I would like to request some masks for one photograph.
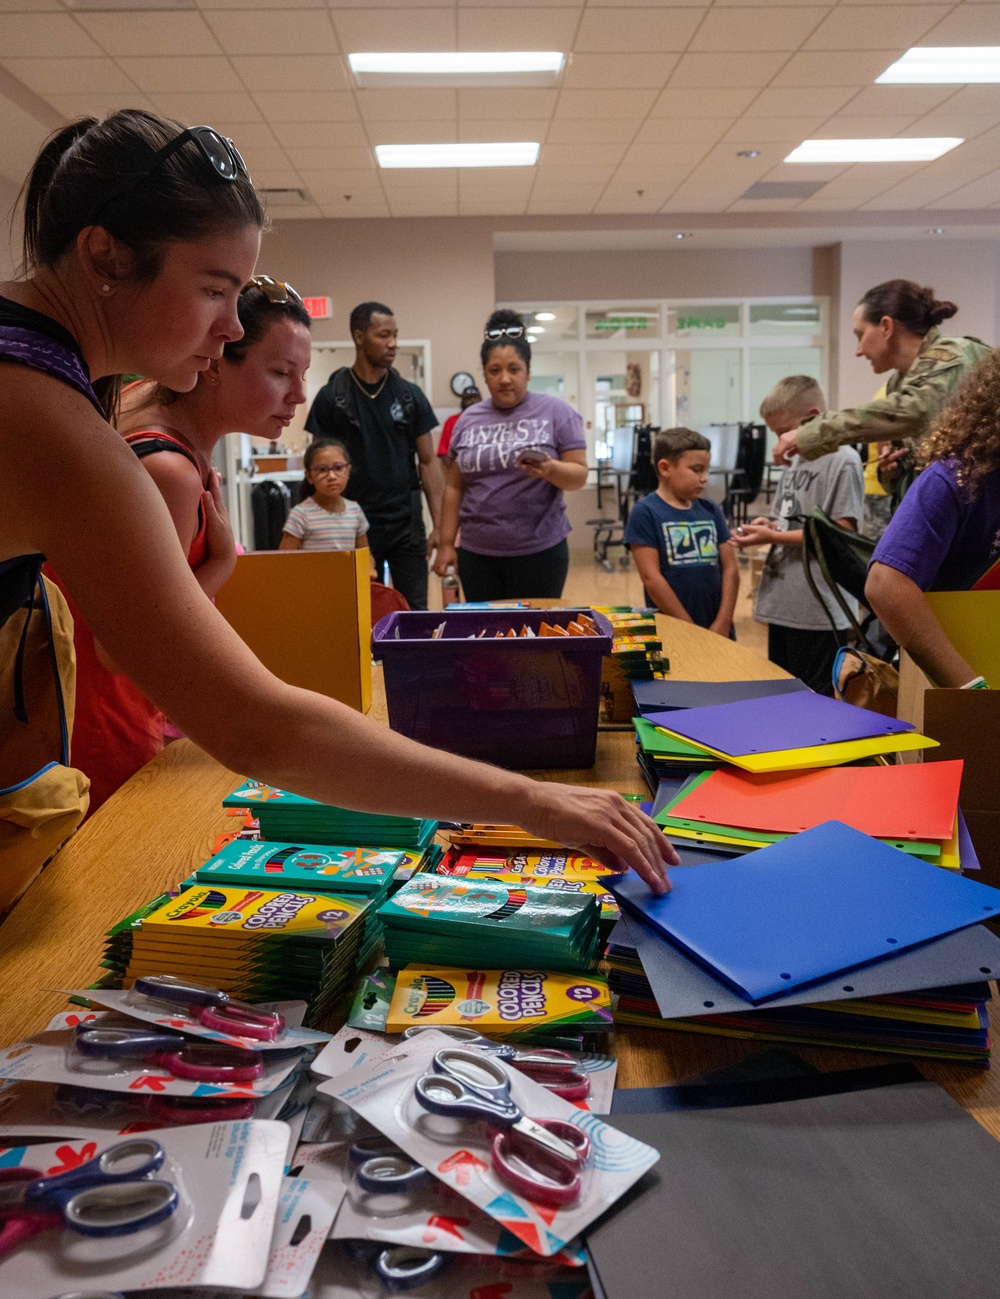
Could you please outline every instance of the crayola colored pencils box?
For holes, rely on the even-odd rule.
[[[407,856],[403,851],[367,848],[257,841],[236,840],[226,845],[195,873],[198,883],[332,891],[343,891],[373,895],[383,891]]]

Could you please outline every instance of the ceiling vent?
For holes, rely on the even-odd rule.
[[[297,206],[309,201],[304,190],[300,188],[277,187],[273,188],[262,187],[257,190],[265,199],[269,208]]]
[[[819,181],[758,181],[752,185],[739,197],[743,200],[763,200],[790,199],[799,200],[811,198],[827,182]]]

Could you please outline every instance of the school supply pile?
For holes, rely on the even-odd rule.
[[[413,611],[394,612],[379,621],[372,635],[372,652],[383,664],[389,722],[392,729],[428,745],[513,769],[586,767],[593,764],[596,749],[602,657],[612,649],[611,626],[590,609],[467,610],[450,607],[445,614]]]
[[[635,681],[631,688],[639,715],[647,717],[650,713],[736,702],[743,700],[805,691],[809,688],[797,678],[770,679],[711,682],[666,679],[654,682]]]
[[[884,766],[824,768],[810,771],[755,775],[729,767],[692,776],[653,816],[670,838],[750,852],[835,818],[896,848],[950,869],[979,869],[957,804],[964,763],[958,761]]]
[[[603,719],[609,723],[628,723],[633,713],[631,688],[633,683],[660,680],[669,669],[669,661],[664,657],[662,640],[656,624],[655,609],[632,609],[626,606],[598,607],[594,610],[601,613],[611,623],[614,638],[611,653],[604,658],[602,666],[602,691]]]
[[[607,953],[611,987],[620,994],[617,1021],[727,1036],[881,1051],[985,1065],[989,1059],[988,985],[983,981],[1000,973],[1000,941],[978,922],[1000,914],[1000,893],[834,821],[821,824],[733,860],[710,860],[674,871],[672,893],[655,899],[633,874],[605,881],[623,905],[625,924],[614,931]]]
[[[301,999],[309,1005],[307,1021],[310,1025],[344,1016],[361,970],[374,958],[381,936],[378,926],[370,923],[376,911],[372,902],[363,896],[298,890],[285,892],[196,885],[146,907],[113,928],[106,944],[103,964],[110,973],[103,986],[130,986],[137,977],[158,973],[210,981],[233,996],[250,1002]]]
[[[322,803],[249,779],[222,801],[225,809],[251,808],[259,821],[262,837],[267,840],[368,847],[425,850],[437,831],[437,821],[408,817],[359,812]]]
[[[655,793],[661,780],[711,769],[720,765],[721,760],[702,749],[671,735],[644,717],[634,717],[632,721],[636,732],[636,758],[649,788]]]
[[[423,874],[411,880],[378,908],[378,917],[384,928],[386,956],[391,967],[398,968],[411,963],[500,966],[551,971],[586,971],[595,964],[599,949],[600,904],[594,894],[572,893],[476,878],[458,880]]]

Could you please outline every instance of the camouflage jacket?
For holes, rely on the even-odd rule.
[[[886,385],[886,395],[856,408],[822,414],[804,422],[797,431],[798,450],[804,459],[811,460],[836,450],[839,445],[875,441],[902,441],[923,437],[961,379],[993,350],[980,340],[969,337],[952,338],[942,337],[939,329],[933,327],[925,337],[919,352],[906,374],[893,373]]]

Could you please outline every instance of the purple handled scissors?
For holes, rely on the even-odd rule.
[[[558,1206],[574,1202],[580,1194],[583,1168],[591,1147],[586,1134],[572,1124],[558,1120],[534,1120],[524,1115],[511,1096],[511,1080],[503,1063],[473,1049],[445,1048],[434,1055],[433,1071],[416,1080],[414,1091],[419,1104],[429,1112],[449,1117],[485,1120],[492,1132],[491,1159],[494,1172],[513,1189],[535,1203]]]
[[[181,1035],[141,1028],[101,1027],[84,1023],[77,1027],[75,1043],[75,1052],[86,1060],[138,1060],[165,1069],[179,1079],[217,1083],[248,1083],[260,1078],[263,1073],[263,1060],[259,1053],[245,1048],[191,1040]]]
[[[172,1183],[152,1177],[163,1165],[165,1153],[159,1142],[148,1138],[135,1138],[116,1144],[75,1169],[45,1177],[37,1170],[25,1168],[0,1169],[0,1257],[4,1257],[36,1234],[64,1226],[84,1235],[102,1238],[130,1234],[165,1221],[177,1210],[178,1194]]]
[[[229,1035],[247,1037],[262,1041],[274,1041],[285,1031],[286,1021],[280,1014],[262,1011],[246,1003],[232,998],[222,990],[193,983],[168,975],[136,977],[133,986],[134,992],[163,1006],[168,1010],[175,1010],[179,1006],[206,1028]]]
[[[482,1051],[505,1063],[510,1064],[555,1094],[569,1101],[585,1100],[590,1094],[591,1086],[588,1075],[577,1068],[577,1063],[571,1055],[560,1050],[544,1048],[522,1051],[509,1044],[497,1043],[471,1029],[460,1025],[450,1026],[416,1025],[405,1029],[403,1038],[413,1038],[426,1031],[438,1031],[476,1050]]]

